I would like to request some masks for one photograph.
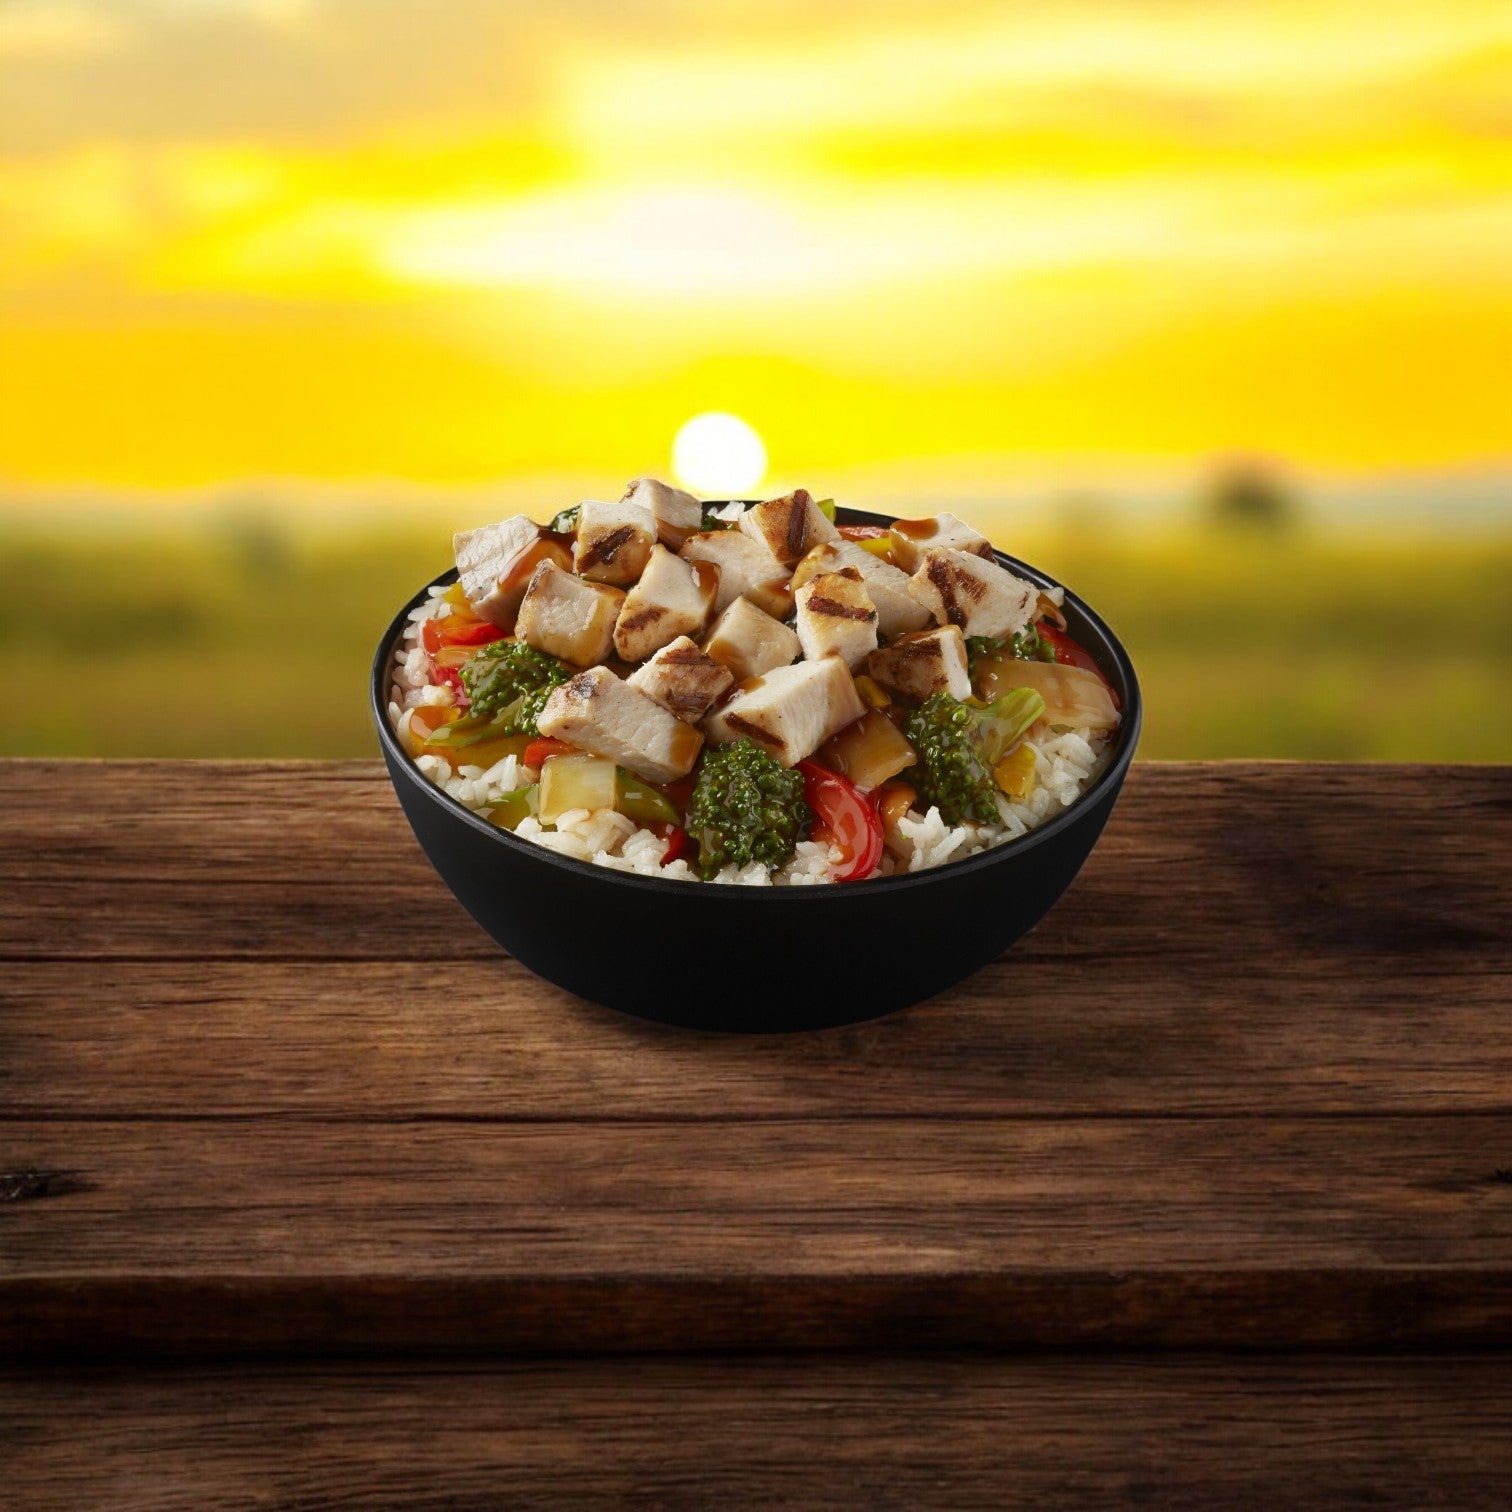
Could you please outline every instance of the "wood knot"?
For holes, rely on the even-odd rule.
[[[71,1194],[91,1190],[91,1184],[76,1171],[28,1169],[0,1172],[0,1203],[17,1202]]]

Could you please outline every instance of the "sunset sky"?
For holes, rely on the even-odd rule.
[[[733,411],[760,432],[777,478],[851,470],[1071,476],[1191,468],[1224,453],[1260,453],[1319,476],[1506,466],[1512,455],[1512,5],[1468,0],[1215,4],[1210,0],[971,5],[949,0],[661,0],[661,4],[471,0],[0,0],[0,483],[165,491],[257,479],[467,484],[553,472],[626,474],[664,465],[679,424],[703,410]]]

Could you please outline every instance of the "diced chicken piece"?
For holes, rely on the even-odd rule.
[[[909,583],[914,598],[928,610],[937,624],[957,624],[966,636],[1004,637],[1023,629],[1035,616],[1039,594],[1038,587],[1015,576],[996,562],[965,552],[950,550],[929,550]]]
[[[580,504],[573,564],[577,573],[592,580],[623,585],[634,583],[645,567],[657,538],[657,526],[650,509],[627,500],[611,503],[589,500]]]
[[[901,569],[911,574],[921,565],[926,551],[932,549],[960,550],[993,561],[993,549],[989,540],[950,512],[942,512],[936,516],[917,520],[897,520],[890,528],[890,553],[893,563]]]
[[[756,504],[744,513],[739,522],[740,530],[764,546],[784,565],[791,568],[814,546],[840,539],[838,530],[816,505],[807,490],[800,489],[786,496]]]
[[[826,654],[838,654],[852,670],[878,644],[878,615],[857,568],[846,567],[837,572],[817,575],[797,591],[797,632],[805,657],[813,661]]]
[[[645,693],[678,718],[695,724],[702,719],[714,702],[730,688],[735,680],[730,670],[707,655],[689,638],[680,637],[663,648],[627,679],[628,685]]]
[[[616,620],[626,597],[622,590],[603,584],[591,583],[546,561],[538,565],[520,604],[515,629],[521,640],[564,661],[586,667],[601,661],[610,654]]]
[[[542,560],[552,560],[564,568],[570,565],[570,554],[564,546],[544,533],[538,524],[521,514],[498,523],[454,535],[453,546],[462,590],[477,616],[507,630],[511,628],[520,602],[532,574]]]
[[[619,680],[607,667],[597,666],[588,668],[552,691],[538,720],[540,734],[568,741],[584,750],[612,760],[649,781],[662,784],[688,775],[703,744],[703,735],[691,725],[680,720],[643,691]]]
[[[958,626],[950,626],[908,634],[888,646],[872,652],[867,661],[867,672],[878,683],[921,701],[936,692],[944,691],[961,701],[971,696],[972,690],[965,637]]]
[[[862,715],[864,709],[849,671],[840,657],[827,656],[815,661],[803,661],[745,682],[705,720],[704,728],[712,742],[724,744],[748,737],[789,768],[813,753],[823,742]]]
[[[654,519],[659,540],[673,551],[679,550],[688,536],[701,530],[703,509],[702,503],[692,495],[653,478],[643,477],[629,482],[624,501],[649,509]]]
[[[737,597],[746,596],[759,608],[778,619],[786,619],[793,611],[793,593],[788,583],[789,571],[763,544],[738,530],[721,530],[694,534],[687,539],[680,552],[684,559],[710,562],[720,568],[720,580],[716,603],[716,613],[722,613]]]
[[[712,614],[720,572],[712,563],[682,560],[658,543],[637,583],[629,590],[615,627],[614,644],[618,655],[627,662],[642,661],[680,635],[701,635]]]
[[[842,539],[812,549],[793,571],[792,584],[795,590],[817,575],[852,567],[858,571],[877,612],[879,637],[884,641],[904,632],[924,627],[928,622],[928,612],[910,595],[908,575],[855,543]]]
[[[800,640],[793,630],[755,606],[748,598],[737,598],[721,614],[704,643],[704,651],[713,659],[728,668],[736,681],[743,681],[790,664],[801,652]]]

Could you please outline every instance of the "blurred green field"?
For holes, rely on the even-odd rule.
[[[1512,594],[1512,536],[1366,541],[1293,531],[1249,533],[1186,526],[1145,534],[1088,527],[1058,535],[1014,533],[1013,549],[1055,574],[1098,606],[1129,646],[1141,676],[1149,710],[1140,754],[1153,758],[1259,757],[1512,761]],[[258,519],[200,520],[51,530],[43,523],[0,525],[0,648],[13,692],[0,754],[35,756],[350,757],[376,754],[364,693],[375,639],[397,606],[446,563],[446,530],[416,524],[302,529]]]

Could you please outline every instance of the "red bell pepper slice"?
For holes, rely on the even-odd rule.
[[[427,620],[422,627],[421,640],[425,650],[433,654],[444,646],[482,646],[504,638],[506,633],[489,622],[463,615],[449,615]]]
[[[686,852],[688,840],[686,833],[681,827],[664,822],[658,822],[649,827],[669,842],[660,864],[665,866],[676,860]]]
[[[556,738],[542,737],[535,740],[525,748],[523,759],[524,765],[538,770],[546,760],[557,755],[576,753],[579,748],[568,742]]]

